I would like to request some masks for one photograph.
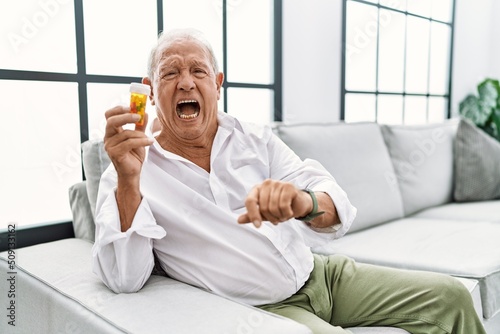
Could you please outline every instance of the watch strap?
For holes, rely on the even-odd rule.
[[[324,211],[319,211],[318,213],[318,204],[315,192],[309,189],[302,189],[302,191],[307,192],[311,197],[313,204],[313,208],[311,212],[305,216],[301,217],[296,217],[297,220],[299,220],[307,222],[311,221],[317,217],[325,213]]]

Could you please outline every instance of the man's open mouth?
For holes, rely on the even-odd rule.
[[[177,103],[176,111],[178,116],[183,119],[193,119],[197,117],[199,115],[200,111],[200,106],[197,100],[182,100]]]

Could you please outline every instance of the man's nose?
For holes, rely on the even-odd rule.
[[[191,90],[195,88],[195,84],[193,78],[190,73],[186,72],[182,72],[178,83],[178,89],[183,90]]]

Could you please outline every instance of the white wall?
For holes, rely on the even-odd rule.
[[[490,77],[500,79],[500,27],[497,21],[500,11],[500,2],[497,0],[482,0],[478,1],[468,0],[456,0],[455,19],[455,28],[452,79],[453,77],[452,90],[452,115],[457,115],[459,103],[470,93],[477,94],[476,85],[485,78]]]
[[[342,0],[285,0],[283,4],[283,120],[288,123],[338,121],[340,113],[342,24]],[[457,114],[459,102],[468,94],[476,92],[476,84],[486,77],[500,78],[500,25],[497,20],[500,15],[500,0],[456,0],[455,28],[452,76],[452,112]]]
[[[342,0],[285,0],[283,4],[283,120],[287,123],[310,122],[332,122],[339,120],[340,110],[340,89],[342,40]]]
[[[497,1],[493,1],[493,9],[490,14],[491,18],[492,29],[491,38],[490,42],[493,49],[492,56],[490,60],[491,64],[490,64],[492,76],[500,80],[500,24],[498,23],[498,19],[500,15],[500,1],[496,0]]]

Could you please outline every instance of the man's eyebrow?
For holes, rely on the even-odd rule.
[[[202,67],[209,67],[209,66],[206,62],[196,59],[192,59],[189,61],[189,65],[193,66]]]
[[[179,59],[174,58],[176,57],[165,56],[160,59],[159,63],[160,67],[174,67],[179,65],[180,63]],[[193,58],[193,59],[188,60],[187,64],[189,65],[187,66],[193,66],[197,67],[210,68],[210,66],[207,62],[197,59]]]
[[[161,66],[165,66],[172,67],[178,64],[180,62],[176,59],[168,56],[164,57],[162,57],[159,62],[159,63]]]

